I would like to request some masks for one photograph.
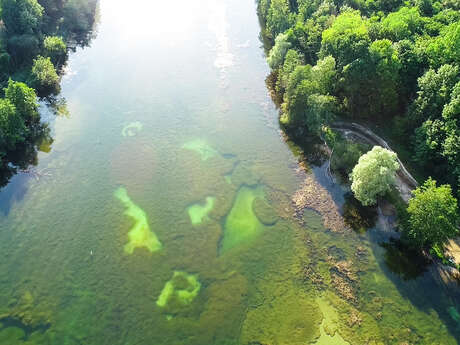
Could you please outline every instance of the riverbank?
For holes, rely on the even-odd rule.
[[[348,140],[361,142],[372,145],[378,145],[391,151],[395,152],[389,145],[386,140],[376,134],[370,129],[358,123],[352,122],[337,121],[332,124],[331,129],[338,131]],[[460,236],[455,239],[451,239],[445,247],[444,256],[455,265],[455,269],[452,271],[452,266],[444,264],[439,260],[434,259],[429,253],[426,253],[430,260],[437,263],[444,272],[453,279],[457,280],[460,279],[460,273],[458,269],[460,262]],[[397,171],[396,176],[395,187],[404,202],[407,204],[412,196],[412,191],[419,185],[415,178],[411,175],[398,156],[398,162],[401,168]]]

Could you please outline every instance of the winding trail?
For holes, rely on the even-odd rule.
[[[336,122],[330,127],[333,129],[342,132],[346,138],[362,141],[372,145],[378,145],[387,149],[393,151],[386,141],[367,128],[359,124],[351,122]],[[398,162],[401,168],[397,171],[396,182],[396,186],[403,200],[407,203],[412,195],[412,191],[419,185],[415,179],[408,171],[398,157]]]

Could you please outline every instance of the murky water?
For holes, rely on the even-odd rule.
[[[258,39],[259,30],[254,1],[236,0],[177,1],[173,2],[102,0],[99,34],[90,47],[72,54],[62,87],[70,115],[51,119],[55,141],[50,152],[40,154],[39,171],[47,171],[38,178],[19,174],[0,194],[0,344],[104,345],[129,344],[201,345],[210,344],[458,344],[460,317],[456,289],[441,282],[435,268],[414,266],[395,246],[379,244],[388,238],[381,224],[365,233],[348,230],[340,216],[344,201],[344,188],[328,180],[322,165],[303,172],[289,146],[280,137],[276,113],[263,82],[268,71]],[[309,196],[291,202],[299,189]],[[300,218],[298,205],[310,207]]]

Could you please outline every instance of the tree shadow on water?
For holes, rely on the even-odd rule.
[[[386,276],[390,279],[402,297],[408,300],[418,309],[430,315],[434,310],[447,328],[450,334],[458,341],[460,341],[460,295],[459,282],[446,274],[443,267],[418,251],[410,248],[398,239],[391,238],[387,241],[381,242],[377,242],[375,252],[378,262]]]
[[[34,134],[30,139],[19,145],[13,150],[4,154],[0,161],[0,210],[4,215],[8,215],[12,205],[16,201],[20,201],[24,196],[27,190],[26,183],[31,176],[38,176],[39,172],[34,171],[34,167],[38,165],[38,151],[49,152],[53,140],[51,136],[49,127],[45,124],[41,124],[34,130]],[[3,189],[15,175],[22,172],[22,176],[18,176],[12,184],[7,188]]]

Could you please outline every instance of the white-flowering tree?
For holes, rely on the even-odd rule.
[[[351,188],[357,200],[366,206],[375,204],[378,196],[385,194],[395,182],[395,172],[399,169],[399,165],[396,153],[378,146],[374,146],[372,150],[361,156],[357,164],[350,175],[350,177],[352,184]]]

